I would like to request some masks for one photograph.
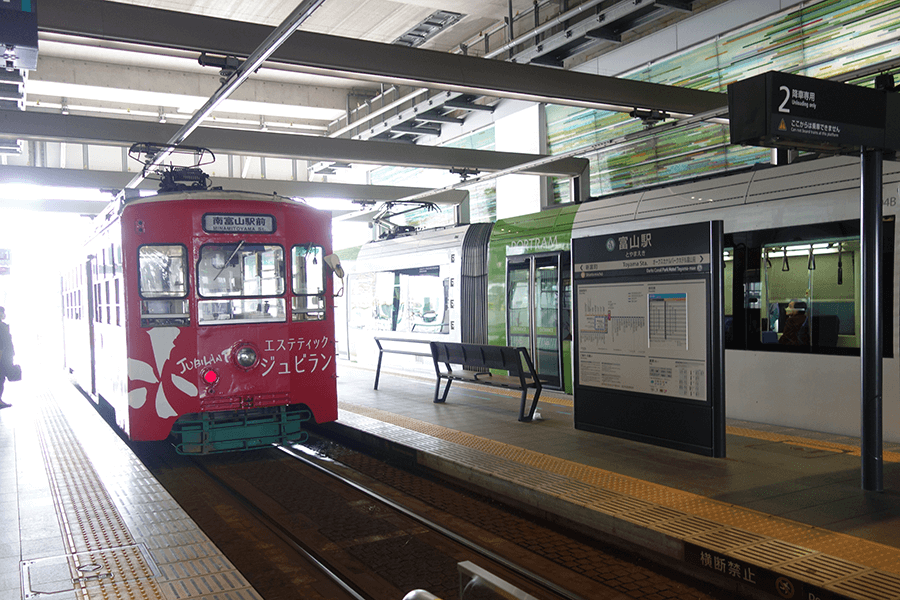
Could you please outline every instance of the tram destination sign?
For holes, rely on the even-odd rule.
[[[275,217],[270,215],[255,215],[221,214],[208,213],[203,215],[203,230],[209,233],[274,233],[276,228]]]
[[[772,71],[728,85],[728,94],[731,142],[735,144],[818,150],[847,153],[857,153],[861,147],[889,150],[896,150],[900,145],[900,97],[894,93],[853,85]]]

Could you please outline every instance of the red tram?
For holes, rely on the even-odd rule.
[[[284,197],[206,189],[206,176],[194,168],[168,170],[158,195],[115,202],[95,220],[99,225],[86,245],[84,261],[63,278],[65,355],[67,366],[85,392],[114,409],[116,425],[133,441],[153,441],[174,435],[176,447],[183,453],[205,453],[246,449],[305,437],[301,424],[312,416],[318,424],[337,419],[332,267],[341,274],[331,255],[331,215]]]

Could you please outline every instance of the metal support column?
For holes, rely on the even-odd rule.
[[[861,152],[861,189],[862,311],[861,376],[861,468],[862,490],[883,492],[882,429],[883,350],[883,296],[882,255],[883,240],[882,231],[882,191],[883,151],[863,148]]]

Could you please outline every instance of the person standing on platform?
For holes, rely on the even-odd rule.
[[[5,382],[8,373],[13,364],[14,350],[11,336],[8,324],[3,322],[6,316],[4,307],[0,306],[0,409],[7,408],[12,405],[2,401],[2,396]]]

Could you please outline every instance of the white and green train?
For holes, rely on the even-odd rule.
[[[775,167],[765,167],[616,195],[487,224],[475,224],[416,232],[366,244],[359,251],[346,283],[347,353],[352,360],[374,366],[378,351],[372,337],[457,341],[527,347],[547,387],[573,393],[571,239],[656,227],[715,220],[724,222],[725,241],[724,312],[726,417],[854,436],[859,436],[861,311],[860,256],[860,164],[858,158],[832,157]],[[900,442],[900,362],[898,358],[900,303],[894,233],[900,187],[900,164],[885,162],[883,184],[884,218],[884,441]],[[805,304],[808,320],[802,345],[780,344],[789,302]],[[407,360],[410,367],[434,373],[429,358],[397,355],[392,362]]]

